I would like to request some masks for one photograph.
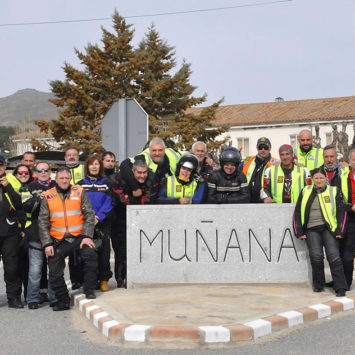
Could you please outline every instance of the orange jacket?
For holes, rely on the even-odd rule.
[[[57,239],[63,239],[65,234],[69,234],[73,236],[77,236],[81,234],[83,229],[84,217],[81,208],[81,201],[83,189],[80,186],[74,185],[71,189],[70,197],[63,200],[59,195],[55,187],[46,191],[45,196],[49,208],[50,216],[50,229],[49,231],[51,236]]]

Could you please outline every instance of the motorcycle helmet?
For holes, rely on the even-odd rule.
[[[191,170],[191,174],[189,180],[191,182],[197,172],[198,168],[198,159],[195,155],[190,153],[185,153],[187,154],[182,155],[179,160],[176,167],[175,171],[175,175],[178,179],[179,176],[181,167],[184,167]]]
[[[233,163],[237,168],[241,161],[241,155],[240,151],[236,148],[232,147],[228,147],[223,150],[222,151],[219,158],[221,168],[223,168],[224,164],[229,163]]]

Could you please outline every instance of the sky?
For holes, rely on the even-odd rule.
[[[51,80],[64,80],[63,63],[67,62],[80,69],[74,48],[83,51],[87,43],[99,43],[102,36],[101,25],[111,31],[111,17],[115,8],[135,30],[134,45],[138,44],[153,23],[162,38],[175,48],[178,68],[184,59],[191,64],[192,74],[189,82],[197,87],[193,96],[207,94],[207,105],[224,98],[223,105],[264,102],[272,102],[277,96],[289,100],[350,96],[355,95],[355,0],[285,0],[281,1],[263,0],[131,0],[127,1],[121,0],[0,0],[0,97],[5,97],[26,88],[49,92]],[[107,20],[39,25],[6,26],[11,24],[71,20],[94,19],[98,18]],[[158,16],[158,13],[196,11],[182,14]],[[224,7],[231,8],[211,11],[197,11]]]

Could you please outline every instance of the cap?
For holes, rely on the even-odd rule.
[[[0,164],[6,164],[6,161],[5,156],[4,158],[1,154],[0,157]]]
[[[262,138],[259,138],[257,142],[257,146],[261,145],[259,144],[264,144],[270,147],[271,147],[271,143],[269,139],[265,137],[260,137]]]
[[[193,170],[194,167],[192,163],[188,161],[185,161],[182,165],[182,167],[189,168],[187,169]]]
[[[293,156],[293,150],[292,146],[287,144],[284,144],[280,146],[279,150],[279,154],[283,151],[285,151],[291,153]]]

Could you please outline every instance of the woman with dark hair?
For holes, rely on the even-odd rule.
[[[20,211],[16,211],[20,226],[20,236],[23,238],[19,246],[19,256],[18,271],[20,280],[23,285],[24,295],[25,301],[27,298],[27,290],[28,278],[29,266],[28,249],[28,245],[26,235],[28,235],[29,228],[31,223],[31,219],[30,215],[28,215],[22,210],[18,210]],[[18,164],[13,172],[13,176],[17,179],[17,186],[16,190],[21,196],[22,204],[31,196],[28,187],[29,184],[32,180],[32,172],[28,166],[23,164]]]
[[[84,179],[78,182],[85,190],[91,202],[95,215],[95,229],[94,240],[95,238],[98,251],[98,256],[99,272],[98,279],[100,283],[100,290],[104,292],[109,290],[108,285],[108,280],[111,278],[112,274],[110,267],[110,228],[109,217],[113,206],[110,191],[110,185],[107,177],[104,177],[104,170],[103,163],[99,156],[93,155],[87,158],[84,169]]]
[[[298,199],[294,213],[293,224],[296,237],[307,242],[312,269],[313,292],[321,292],[325,286],[324,260],[323,247],[329,264],[331,273],[334,282],[333,285],[337,297],[345,296],[345,293],[348,288],[340,255],[339,248],[339,239],[343,238],[344,227],[346,218],[342,204],[340,193],[336,186],[329,186],[326,182],[326,174],[323,168],[318,168],[311,171],[313,185],[306,186],[302,191]]]

